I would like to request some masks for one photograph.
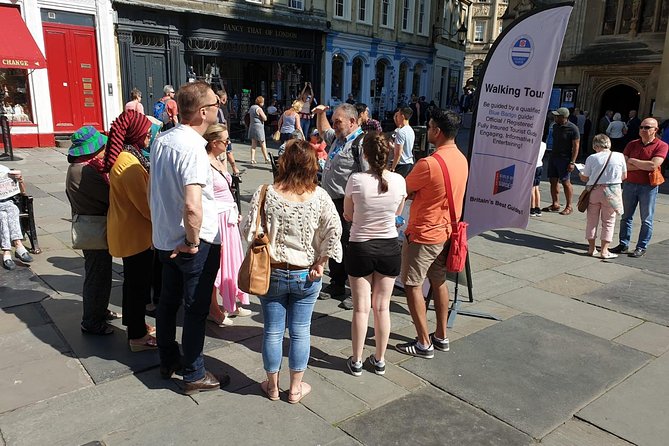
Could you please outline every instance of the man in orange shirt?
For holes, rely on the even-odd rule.
[[[396,349],[401,353],[429,359],[434,357],[434,350],[449,351],[449,342],[446,334],[449,302],[449,296],[446,281],[446,263],[452,226],[455,222],[450,221],[449,204],[442,170],[438,162],[434,157],[441,157],[447,166],[450,178],[456,217],[460,219],[468,174],[468,166],[466,158],[459,150],[455,142],[461,121],[460,115],[452,112],[435,109],[431,115],[427,130],[428,141],[437,148],[434,154],[418,161],[406,179],[407,193],[413,197],[408,225],[405,232],[406,236],[402,249],[402,263],[400,275],[404,285],[410,311],[417,333],[417,338],[409,343],[397,344]],[[437,327],[434,333],[428,333],[425,301],[421,288],[426,277],[430,280],[437,318]]]

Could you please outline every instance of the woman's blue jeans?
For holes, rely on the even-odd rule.
[[[289,270],[272,269],[268,293],[260,298],[264,320],[264,330],[262,356],[265,371],[269,373],[275,373],[280,370],[283,353],[283,341],[286,325],[289,332],[290,344],[288,357],[290,370],[300,372],[306,369],[310,352],[310,331],[311,319],[315,303],[321,289],[321,280],[312,282],[308,278],[308,270],[287,271]]]

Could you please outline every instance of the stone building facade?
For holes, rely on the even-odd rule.
[[[669,118],[669,93],[664,86],[669,78],[669,63],[667,25],[669,18],[669,4],[662,0],[585,0],[576,2],[569,22],[555,79],[551,105],[552,109],[558,106],[576,107],[589,112],[590,118],[595,125],[607,110],[619,111],[625,120],[630,110],[637,110],[641,118],[652,115],[662,119]],[[511,0],[509,7],[509,12],[519,7],[520,3],[527,4],[528,0]],[[535,0],[531,6],[536,7],[552,2]]]
[[[492,45],[503,29],[503,18],[508,6],[508,0],[483,0],[474,2],[471,7],[467,23],[468,35],[466,47],[465,60],[464,84],[470,83],[477,84],[479,75],[488,52],[491,49]]]

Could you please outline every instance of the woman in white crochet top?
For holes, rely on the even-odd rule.
[[[321,288],[324,266],[330,257],[341,262],[342,252],[340,241],[342,227],[333,202],[324,190],[316,185],[318,166],[315,152],[305,140],[290,140],[279,160],[278,173],[274,185],[268,187],[264,207],[266,215],[266,231],[269,239],[272,268],[268,294],[260,296],[264,322],[262,358],[268,380],[261,382],[261,389],[270,400],[279,400],[278,376],[283,355],[282,348],[284,334],[287,324],[290,338],[289,356],[290,386],[287,399],[289,403],[297,403],[311,391],[311,386],[302,380],[308,361],[310,349],[310,326],[314,305]],[[261,187],[256,192],[251,203],[252,207],[243,232],[249,241],[254,237]]]

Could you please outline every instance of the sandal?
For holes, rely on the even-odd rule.
[[[560,215],[568,215],[572,214],[573,210],[572,207],[568,206],[566,207],[565,207],[563,211],[559,212]]]
[[[291,404],[295,404],[299,403],[302,399],[310,393],[312,389],[310,385],[304,382],[300,383],[300,391],[295,393],[289,393],[288,398],[288,402]]]
[[[541,209],[542,212],[558,212],[560,209],[560,205],[551,205]]]
[[[157,349],[157,342],[155,337],[151,336],[146,336],[137,340],[129,340],[129,344],[131,352],[139,352],[147,350],[153,350]]]
[[[276,401],[280,399],[279,394],[279,389],[277,388],[270,391],[268,387],[269,386],[269,382],[270,381],[266,380],[260,383],[260,385],[261,389],[268,399],[272,401]]]
[[[122,314],[108,309],[106,312],[105,317],[106,320],[109,321],[122,318]]]

